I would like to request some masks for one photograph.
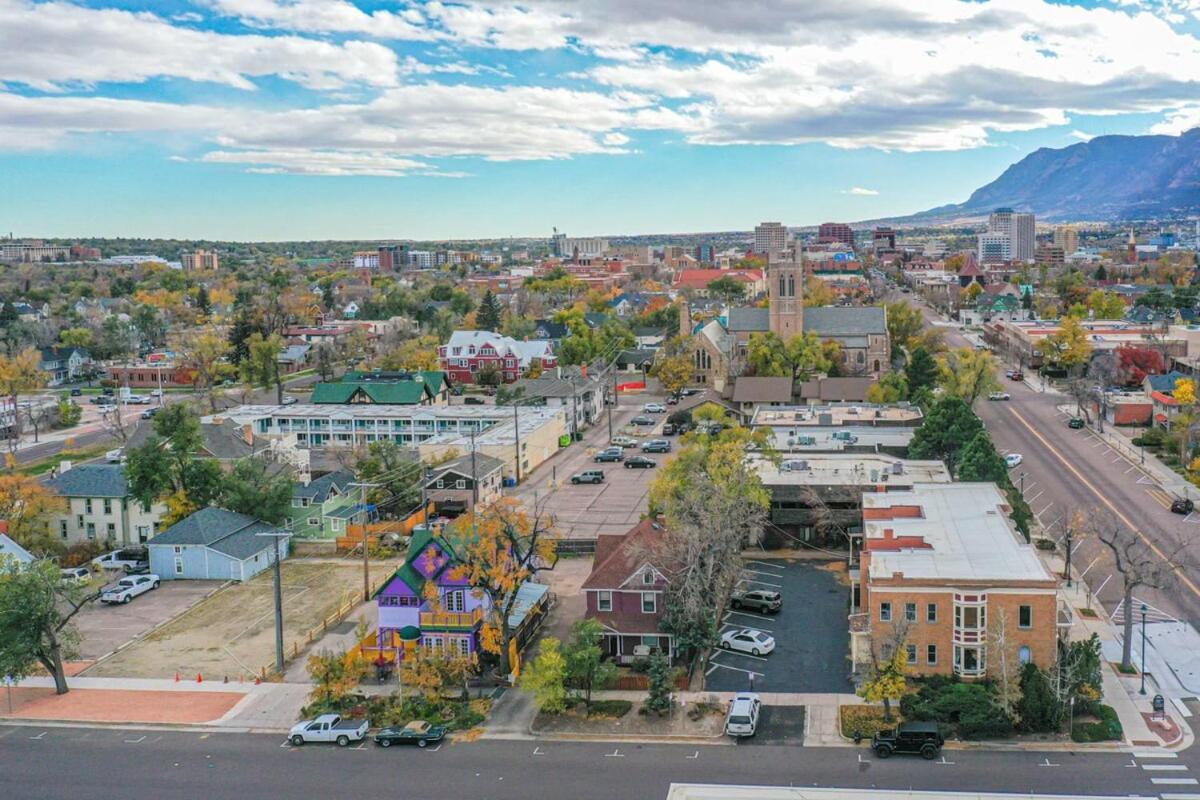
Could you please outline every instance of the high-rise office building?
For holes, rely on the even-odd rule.
[[[818,231],[818,243],[840,243],[852,246],[854,245],[854,234],[853,230],[849,225],[842,223],[834,223],[830,222],[820,224]]]
[[[203,250],[197,250],[193,252],[187,252],[181,253],[180,258],[182,269],[186,271],[203,270],[216,270],[219,266],[219,258],[216,252]]]
[[[754,253],[779,254],[786,250],[788,246],[788,228],[779,222],[764,222],[756,226],[754,232]]]
[[[1058,226],[1054,228],[1053,241],[1053,245],[1062,249],[1066,255],[1072,254],[1078,251],[1078,232],[1073,226]]]
[[[1032,213],[1015,212],[1012,208],[997,208],[989,217],[988,235],[1005,235],[1009,237],[1008,260],[1028,262],[1034,260],[1035,248],[1035,219]],[[982,250],[979,254],[979,260],[984,263],[989,263],[984,257]]]

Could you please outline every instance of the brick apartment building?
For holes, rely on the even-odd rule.
[[[869,662],[872,650],[880,657],[889,657],[893,647],[904,647],[910,672],[915,675],[954,674],[968,680],[994,674],[1002,645],[1013,670],[1029,660],[1044,667],[1054,663],[1060,625],[1069,625],[1069,611],[1060,609],[1056,594],[1057,580],[1008,519],[1006,499],[994,483],[958,483],[916,485],[909,491],[863,494],[863,540],[859,570],[851,570],[853,612],[851,616],[852,657],[856,666]]]
[[[498,372],[502,381],[509,384],[515,381],[535,362],[539,362],[543,368],[551,368],[558,365],[550,342],[543,340],[520,341],[489,331],[455,331],[447,343],[439,348],[440,367],[453,383],[474,383],[481,372],[493,368]]]

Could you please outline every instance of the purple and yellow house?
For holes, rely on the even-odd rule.
[[[472,591],[462,570],[457,569],[452,546],[444,539],[423,528],[414,530],[405,562],[376,595],[378,611],[377,648],[387,661],[401,660],[417,646],[464,656],[479,653],[479,629],[490,608],[490,598]],[[437,601],[431,602],[435,590]]]

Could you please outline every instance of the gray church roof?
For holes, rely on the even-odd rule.
[[[822,336],[835,337],[882,335],[887,333],[886,313],[883,307],[845,307],[829,306],[804,309],[803,326],[805,332],[813,331]]]
[[[769,310],[765,308],[747,307],[729,309],[728,316],[728,330],[732,332],[738,331],[759,332],[766,332],[769,328]]]

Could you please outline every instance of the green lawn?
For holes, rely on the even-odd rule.
[[[46,473],[64,461],[80,462],[98,458],[114,448],[112,443],[105,443],[78,450],[63,451],[53,456],[19,467],[18,471],[23,474],[35,476]]]

